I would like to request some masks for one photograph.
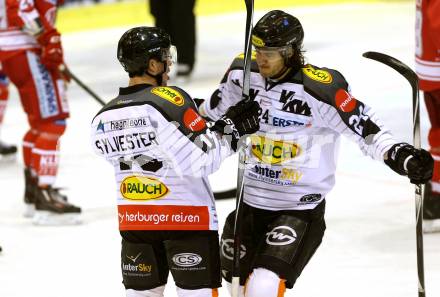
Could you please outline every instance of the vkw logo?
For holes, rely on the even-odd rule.
[[[234,240],[232,239],[222,239],[221,242],[221,252],[224,257],[229,260],[233,260],[234,250],[233,246]],[[241,244],[240,247],[240,259],[242,259],[246,254],[246,248],[245,246]]]
[[[173,256],[172,260],[177,266],[182,267],[190,267],[198,265],[202,260],[202,257],[196,254],[192,253],[181,253]]]
[[[287,245],[292,243],[296,240],[297,236],[296,231],[291,228],[287,226],[278,226],[271,230],[270,232],[266,233],[267,238],[266,239],[266,243],[270,245]]]

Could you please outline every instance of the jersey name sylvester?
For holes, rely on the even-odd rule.
[[[117,135],[107,138],[108,137],[98,139],[95,141],[95,145],[98,150],[103,154],[107,154],[117,152],[123,152],[129,150],[138,149],[150,146],[153,143],[157,143],[156,138],[156,133],[152,131],[150,132],[145,132],[133,133],[129,134]]]

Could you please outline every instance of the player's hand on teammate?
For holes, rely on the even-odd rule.
[[[417,149],[406,143],[398,143],[391,147],[387,153],[387,157],[385,163],[394,171],[402,175],[407,175],[411,183],[416,184],[424,184],[432,179],[434,162],[430,153],[423,149]]]
[[[60,65],[64,64],[63,51],[61,41],[61,37],[59,33],[54,29],[42,33],[37,39],[42,48],[41,59],[41,63],[49,70],[58,70]]]
[[[199,113],[202,117],[210,121],[211,121],[207,115],[205,109],[203,105],[205,101],[205,99],[199,98],[193,98],[194,102],[195,103]]]
[[[197,108],[201,108],[200,107],[205,101],[205,99],[199,98],[193,98],[193,99],[195,103]]]
[[[254,101],[241,101],[234,106],[232,106],[226,111],[225,115],[215,122],[211,129],[219,132],[224,135],[231,135],[232,137],[231,145],[235,152],[237,149],[237,145],[240,137],[257,132],[259,129],[259,120],[260,108],[258,103]]]
[[[260,107],[258,103],[254,101],[239,101],[235,106],[231,106],[225,113],[224,117],[231,119],[241,136],[254,133],[259,130],[259,121]]]

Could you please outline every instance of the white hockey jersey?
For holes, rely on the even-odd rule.
[[[395,142],[391,135],[378,120],[371,109],[351,95],[348,84],[342,75],[334,70],[307,65],[298,71],[290,73],[277,83],[271,83],[259,74],[257,63],[252,61],[250,97],[258,102],[262,109],[259,132],[251,136],[247,154],[247,161],[244,177],[244,201],[254,207],[271,210],[296,209],[312,209],[322,201],[335,184],[335,174],[340,134],[345,135],[356,142],[364,154],[383,161],[384,154]],[[213,120],[218,119],[231,105],[235,105],[242,98],[243,72],[243,59],[241,55],[234,61],[220,84],[219,89],[214,92],[209,100],[206,100],[199,110]]]
[[[114,166],[120,230],[218,230],[218,225],[213,195],[207,177],[218,168],[222,160],[232,153],[229,143],[207,128],[205,120],[197,113],[197,109],[191,97],[178,87],[154,87],[142,84],[120,89],[119,96],[106,105],[94,118],[92,124],[92,145],[96,153],[106,159]]]

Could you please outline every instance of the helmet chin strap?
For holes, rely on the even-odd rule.
[[[168,63],[162,61],[162,62],[164,65],[164,70],[158,74],[155,75],[149,72],[148,69],[145,72],[146,74],[155,79],[158,86],[162,86],[163,80],[163,74],[167,72],[168,70]]]
[[[289,73],[291,68],[286,65],[277,73],[277,74],[271,77],[269,77],[270,80],[275,82],[281,80],[285,75]]]

